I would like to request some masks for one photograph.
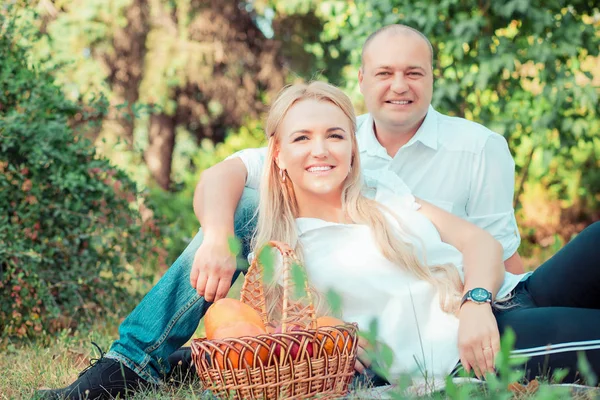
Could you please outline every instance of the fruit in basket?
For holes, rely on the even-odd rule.
[[[221,369],[228,369],[230,364],[232,368],[241,368],[252,367],[254,363],[254,353],[258,350],[258,357],[265,365],[267,361],[269,352],[267,347],[261,346],[259,343],[251,341],[245,341],[250,345],[250,349],[240,343],[233,343],[223,344],[218,347],[225,353],[215,352],[215,358],[217,363]],[[266,334],[266,330],[262,329],[251,323],[242,321],[232,323],[217,329],[213,334],[212,340],[219,340],[262,335]],[[243,358],[240,360],[241,355],[243,350]]]
[[[209,307],[204,318],[206,337],[210,340],[214,339],[216,330],[238,322],[243,322],[254,325],[262,331],[266,331],[265,326],[259,313],[249,305],[235,299],[229,298],[225,298],[217,301]]]
[[[301,346],[306,346],[306,352],[309,358],[313,356],[314,352],[314,345],[306,335],[298,334],[292,334],[293,331],[300,331],[304,329],[301,326],[293,325],[288,330],[286,333],[301,342],[299,344],[295,341],[290,340],[286,343],[289,348],[289,353],[291,357],[294,361],[298,361],[301,355]],[[276,345],[275,343],[274,353],[275,357],[279,357],[282,350],[281,346],[278,342]],[[278,325],[275,329],[273,333],[279,334],[282,333],[282,326]]]
[[[324,333],[317,333],[317,337],[320,342],[325,341],[323,345],[325,352],[330,356],[334,355],[335,350],[336,343],[340,353],[343,351],[344,339],[348,337],[348,333],[344,331],[343,333],[343,337],[339,336],[339,331],[335,330],[326,330],[332,337]],[[345,322],[334,317],[328,316],[324,316],[317,318],[317,329],[325,327],[333,327],[345,325]],[[350,351],[352,342],[348,340],[347,350]]]

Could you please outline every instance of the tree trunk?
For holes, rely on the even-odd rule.
[[[175,121],[174,117],[164,114],[152,114],[150,120],[150,124],[148,132],[149,136],[149,144],[144,156],[145,163],[148,167],[153,178],[163,190],[170,190],[171,178],[172,159],[175,141]]]
[[[113,43],[114,52],[105,54],[104,59],[110,71],[108,79],[115,98],[112,105],[110,119],[118,122],[110,128],[127,141],[128,149],[133,150],[133,134],[135,126],[135,116],[132,107],[139,98],[139,85],[142,80],[146,50],[146,39],[150,28],[149,15],[149,5],[147,0],[134,0],[125,12],[127,23],[122,29],[118,29],[114,34]]]

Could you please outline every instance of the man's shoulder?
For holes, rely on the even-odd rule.
[[[370,119],[370,115],[369,113],[365,113],[356,117],[356,127],[358,133],[366,122]]]
[[[499,145],[507,145],[505,138],[500,134],[477,122],[469,120],[459,117],[446,115],[438,112],[438,117],[437,121],[439,136],[439,140],[448,150],[465,151],[471,151],[477,153],[482,152],[487,143],[496,143]]]
[[[240,158],[247,168],[252,163],[259,164],[263,163],[267,153],[267,147],[262,147],[258,148],[249,148],[240,150],[229,156],[225,159],[227,160],[235,158]]]

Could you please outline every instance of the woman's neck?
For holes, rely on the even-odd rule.
[[[312,195],[306,194],[300,195],[296,194],[296,197],[299,213],[298,217],[303,218],[318,218],[329,222],[344,223],[348,223],[348,218],[342,206],[341,192],[329,195]]]

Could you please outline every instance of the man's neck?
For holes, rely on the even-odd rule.
[[[382,124],[377,124],[375,120],[373,122],[373,130],[378,141],[386,150],[389,156],[393,158],[401,147],[402,147],[412,139],[425,119],[415,126],[408,128],[387,127]]]

